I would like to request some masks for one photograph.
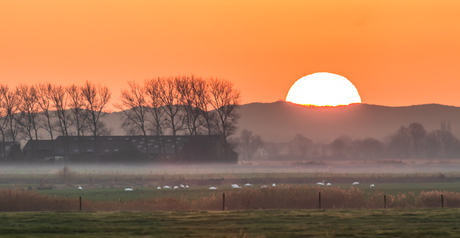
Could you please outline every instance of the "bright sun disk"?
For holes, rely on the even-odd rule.
[[[291,87],[285,100],[296,104],[318,106],[331,106],[348,105],[354,103],[361,103],[361,98],[356,88],[349,80],[342,76],[335,74],[324,72],[320,72],[305,76],[296,81]]]

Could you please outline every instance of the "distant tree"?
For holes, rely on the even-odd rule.
[[[404,126],[401,126],[396,133],[391,136],[389,146],[389,150],[394,155],[392,156],[409,158],[411,155],[412,136],[410,129]]]
[[[379,158],[383,157],[384,151],[384,144],[378,140],[373,138],[366,138],[368,139],[361,140],[357,140],[354,142],[356,150],[357,156],[360,158],[370,159]]]
[[[259,148],[263,147],[263,142],[260,136],[258,135],[254,135],[251,131],[244,129],[243,129],[240,134],[239,141],[239,148],[240,146],[243,153],[244,153],[247,160],[251,160],[253,158],[254,154]]]
[[[331,144],[331,147],[334,154],[336,156],[340,157],[344,155],[345,147],[346,149],[346,144],[344,140],[340,138],[336,138]]]
[[[150,157],[148,142],[147,137],[148,128],[147,126],[148,120],[147,118],[149,111],[147,104],[145,91],[143,87],[134,81],[128,81],[129,89],[125,89],[121,91],[121,95],[119,100],[120,102],[113,105],[121,111],[123,120],[122,127],[128,132],[139,134],[143,135],[146,152],[147,159],[151,158]]]
[[[97,142],[97,136],[103,135],[110,134],[110,130],[106,126],[101,120],[107,113],[106,108],[109,102],[111,97],[111,93],[107,86],[96,85],[87,80],[81,90],[83,97],[84,104],[84,108],[86,111],[86,119],[88,122],[88,128],[92,133],[94,140],[95,150],[94,152],[97,156],[98,147]]]
[[[428,158],[435,158],[441,155],[441,153],[443,149],[442,143],[440,138],[442,133],[440,130],[436,130],[436,131],[429,132],[426,137],[426,154]]]
[[[453,157],[456,152],[456,151],[459,146],[459,142],[457,138],[450,132],[446,130],[438,130],[434,131],[434,138],[436,141],[439,149],[437,157]]]
[[[295,135],[292,141],[292,145],[295,150],[298,150],[301,157],[305,158],[307,154],[308,148],[309,146],[313,145],[313,142],[309,139],[302,135],[302,134],[299,133]]]
[[[427,133],[422,124],[418,123],[412,123],[409,125],[409,129],[412,136],[412,139],[414,146],[415,157],[417,158],[419,155],[419,147],[423,139],[425,138],[426,134]]]

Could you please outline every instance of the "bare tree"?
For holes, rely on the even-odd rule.
[[[415,157],[417,158],[419,154],[419,146],[421,142],[425,137],[427,133],[422,124],[418,123],[412,123],[409,125],[409,129],[412,136],[412,139],[414,146]]]
[[[236,112],[240,104],[240,98],[241,98],[239,90],[235,89],[230,81],[223,79],[212,78],[210,84],[210,97],[211,95],[210,103],[212,107],[215,111],[217,115],[214,121],[216,130],[223,138],[227,142],[229,136],[233,135],[237,129],[236,125],[240,115]]]
[[[201,78],[200,78],[193,75],[189,76],[184,76],[177,78],[176,82],[176,86],[180,96],[179,101],[184,111],[184,121],[190,135],[197,135],[199,129],[203,123],[200,119],[202,114],[198,104],[201,101],[198,99],[200,91],[200,87],[199,86]]]
[[[51,91],[51,98],[55,110],[55,114],[58,120],[56,123],[57,126],[54,128],[58,128],[58,132],[63,136],[63,151],[66,158],[69,152],[68,143],[69,129],[71,126],[71,122],[70,113],[68,110],[69,97],[64,86],[59,85],[57,86],[52,86]]]
[[[153,131],[153,134],[158,136],[163,135],[164,121],[164,112],[163,107],[164,105],[161,99],[161,92],[160,94],[161,89],[160,84],[162,80],[160,77],[155,79],[147,80],[144,83],[144,89],[146,96],[146,104],[151,117],[148,117],[151,127],[150,129]]]
[[[8,119],[8,114],[6,106],[4,99],[5,95],[7,95],[8,91],[9,90],[7,85],[0,85],[0,132],[2,135],[2,143],[3,141],[1,148],[1,156],[4,160],[5,158],[5,144],[7,135]]]
[[[176,137],[178,133],[183,127],[183,116],[181,110],[182,108],[179,100],[180,96],[179,91],[178,93],[177,86],[178,78],[168,77],[170,78],[163,78],[159,80],[159,92],[160,98],[165,114],[165,121],[168,128],[170,129],[173,136],[173,143],[176,156],[177,154],[177,150]]]
[[[40,84],[36,87],[37,97],[37,102],[43,114],[46,118],[46,120],[44,123],[43,129],[45,129],[50,135],[50,140],[54,140],[53,132],[54,128],[51,119],[52,121],[52,111],[51,113],[52,107],[52,85],[49,83],[45,84]],[[54,148],[54,143],[52,144],[53,148]]]
[[[82,88],[74,84],[66,88],[67,93],[69,97],[69,105],[71,114],[70,121],[71,124],[75,129],[77,133],[77,137],[78,149],[80,153],[85,150],[85,145],[82,136],[84,136],[85,131],[88,127],[86,117],[87,119],[87,112],[84,108],[84,100],[82,92]]]
[[[147,161],[150,157],[147,135],[148,128],[147,125],[148,121],[147,117],[149,111],[146,100],[146,94],[144,88],[134,81],[128,81],[129,90],[122,90],[120,98],[120,103],[114,104],[117,109],[121,110],[123,120],[122,127],[128,132],[138,134],[142,134],[144,138],[144,143],[146,151]]]
[[[237,122],[240,116],[237,112],[237,108],[239,107],[240,101],[241,96],[239,90],[233,88],[233,84],[229,81],[224,79],[212,78],[210,81],[210,104],[216,113],[216,117],[213,123],[218,134],[222,137],[223,141],[224,151],[223,149],[224,157],[228,157],[229,137],[235,133],[237,129]]]
[[[27,137],[31,140],[38,140],[38,131],[41,127],[40,117],[39,110],[37,89],[33,86],[29,86],[24,84],[20,84],[18,88],[18,95],[20,100],[19,109],[21,114],[21,121],[19,121]]]
[[[195,106],[201,114],[203,121],[202,125],[205,129],[205,130],[208,135],[212,135],[215,131],[215,126],[214,128],[213,122],[216,118],[216,112],[211,109],[212,107],[210,103],[211,98],[210,93],[210,83],[202,78],[195,78],[194,83],[191,85],[194,96],[194,104]]]
[[[84,100],[84,107],[87,112],[86,117],[88,121],[89,125],[89,129],[93,135],[95,145],[95,149],[94,153],[96,154],[98,150],[97,143],[97,136],[104,134],[110,133],[103,122],[100,120],[107,114],[105,109],[111,97],[111,94],[107,86],[95,85],[89,81],[87,81],[82,88],[82,93]]]
[[[11,90],[5,85],[0,92],[2,99],[2,106],[6,113],[6,136],[12,139],[14,144],[19,138],[21,131],[21,127],[19,121],[21,120],[21,116],[19,112],[20,101],[17,89]]]
[[[58,86],[52,86],[51,93],[51,98],[55,112],[56,117],[58,120],[56,124],[58,125],[58,132],[63,136],[68,136],[69,134],[69,129],[71,125],[70,120],[70,114],[68,111],[68,96],[66,91],[64,87],[60,85],[56,85]]]
[[[71,113],[71,124],[74,126],[77,133],[77,137],[79,137],[84,136],[85,130],[87,127],[85,117],[86,119],[86,112],[84,108],[84,100],[82,92],[82,88],[74,84],[66,88],[67,93],[69,97],[69,105]]]

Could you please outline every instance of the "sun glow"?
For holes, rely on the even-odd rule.
[[[349,80],[342,76],[335,74],[323,72],[316,73],[305,76],[295,82],[291,87],[285,100],[296,104],[316,106],[331,106],[348,105],[354,103],[361,103],[361,98],[356,88]]]

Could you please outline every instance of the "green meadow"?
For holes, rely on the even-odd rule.
[[[116,200],[123,200],[150,199],[167,198],[165,197],[178,198],[185,196],[192,198],[196,198],[208,196],[212,194],[219,194],[232,191],[233,190],[230,185],[217,186],[218,190],[209,190],[209,186],[193,186],[189,189],[163,189],[159,190],[155,187],[133,187],[135,191],[124,191],[125,187],[105,188],[84,188],[80,191],[74,187],[70,188],[63,187],[59,189],[43,190],[37,190],[39,193],[51,196],[56,196],[70,198],[77,198],[81,196],[83,199],[99,201]],[[449,183],[393,183],[375,184],[375,188],[370,188],[368,183],[352,186],[362,190],[367,193],[381,192],[390,195],[396,195],[411,192],[418,194],[423,191],[445,191],[460,192],[460,183],[455,182]],[[347,184],[334,184],[330,187],[349,188],[353,185]],[[260,189],[261,184],[255,184],[254,187],[243,187],[243,189]],[[288,184],[292,186],[305,186],[302,184]],[[305,184],[308,186],[318,186],[313,184]],[[278,184],[277,187],[283,186],[282,184]]]

